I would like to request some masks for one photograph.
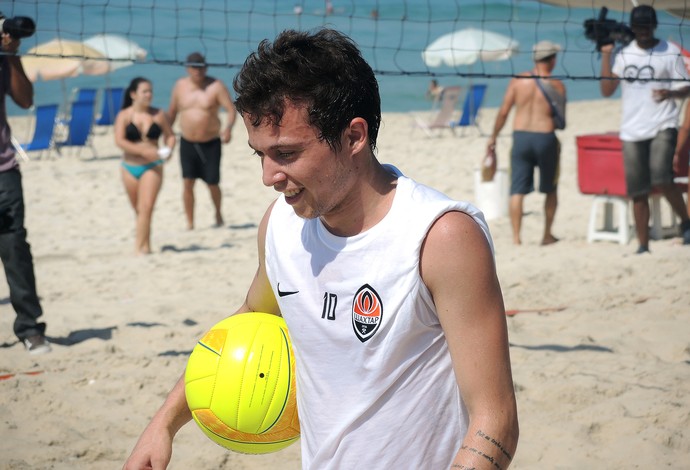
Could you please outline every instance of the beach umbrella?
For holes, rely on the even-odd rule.
[[[422,54],[423,62],[430,67],[438,67],[443,64],[453,67],[463,65],[471,65],[478,61],[498,61],[507,59],[517,52],[519,43],[513,39],[490,31],[473,28],[468,28],[441,36],[426,47]]]
[[[102,53],[81,42],[61,39],[58,38],[31,48],[21,59],[23,67],[29,79],[34,82],[38,80],[50,80],[63,79],[77,76],[81,74],[94,75],[107,73],[108,65],[106,61],[96,59],[106,59]]]
[[[108,59],[109,71],[132,65],[136,61],[142,61],[146,58],[147,52],[136,43],[122,36],[110,34],[97,34],[84,40],[83,43],[99,52]]]
[[[45,43],[40,44],[28,50],[26,55],[21,57],[22,64],[28,78],[33,82],[40,80],[61,80],[61,86],[63,98],[63,113],[68,107],[68,100],[65,79],[83,74],[90,75],[98,75],[108,73],[109,65],[102,53],[81,42],[57,38]]]

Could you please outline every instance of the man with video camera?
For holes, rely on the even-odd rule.
[[[14,333],[32,355],[49,352],[51,348],[45,338],[45,323],[40,323],[36,320],[43,314],[36,290],[33,261],[29,245],[26,240],[26,230],[24,226],[24,205],[21,175],[11,140],[11,130],[7,119],[5,99],[7,95],[21,108],[27,109],[33,105],[33,87],[26,75],[17,52],[20,44],[20,38],[33,35],[33,21],[24,17],[5,19],[0,13],[0,40],[1,44],[0,65],[0,253],[10,291],[10,301],[16,313],[16,319],[14,323]]]
[[[649,252],[649,223],[650,213],[648,197],[653,187],[660,189],[682,221],[681,232],[685,244],[690,244],[690,223],[681,192],[674,183],[673,165],[677,136],[679,108],[674,99],[689,96],[690,88],[687,83],[689,77],[678,47],[653,36],[657,25],[656,12],[652,6],[640,5],[631,10],[630,26],[636,38],[621,50],[610,63],[614,44],[601,45],[602,62],[600,88],[603,96],[610,97],[622,83],[622,118],[620,136],[623,146],[624,167],[628,195],[633,201],[633,210],[639,246],[637,254]]]

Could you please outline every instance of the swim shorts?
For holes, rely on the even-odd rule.
[[[668,128],[659,132],[654,138],[635,142],[623,141],[623,151],[625,175],[628,197],[634,197],[649,194],[653,186],[664,185],[673,183],[673,160],[677,138],[677,128]]]
[[[183,179],[201,179],[209,185],[217,185],[220,180],[221,142],[220,138],[216,138],[207,142],[191,142],[181,137],[180,146],[180,159]]]
[[[511,185],[510,194],[527,194],[534,191],[534,168],[539,167],[539,191],[543,193],[550,193],[556,190],[559,176],[560,144],[554,132],[545,133],[522,131],[513,131],[513,145],[511,153]]]

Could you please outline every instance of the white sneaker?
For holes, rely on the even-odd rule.
[[[24,339],[23,342],[28,352],[35,355],[48,353],[52,351],[52,348],[43,335],[35,335]]]

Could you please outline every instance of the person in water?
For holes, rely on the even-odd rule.
[[[171,126],[164,112],[151,106],[153,93],[151,81],[142,77],[137,77],[131,81],[125,93],[122,108],[116,118],[114,128],[116,145],[124,151],[123,159],[121,163],[121,173],[124,186],[136,215],[136,231],[135,250],[137,254],[151,254],[150,234],[153,210],[156,199],[162,185],[163,175],[163,165],[170,157],[176,142]],[[162,136],[164,146],[158,147]]]

